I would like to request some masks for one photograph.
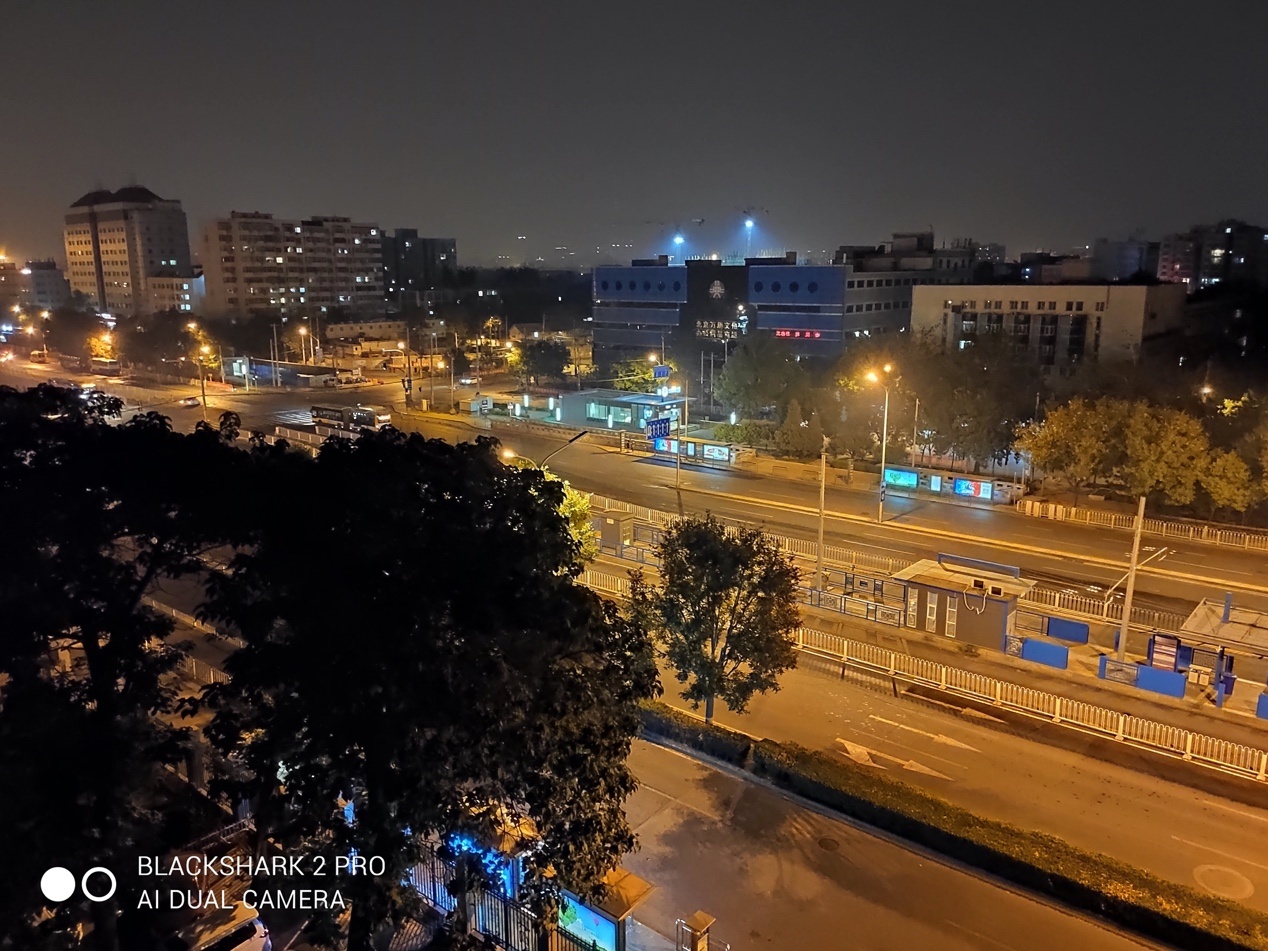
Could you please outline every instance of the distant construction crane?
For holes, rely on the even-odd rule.
[[[681,246],[685,241],[683,221],[663,221],[647,220],[645,224],[661,227],[672,227],[672,242],[675,247]],[[688,224],[699,226],[703,224],[705,220],[704,218],[693,218],[688,220]]]
[[[743,217],[743,221],[746,239],[746,245],[745,258],[751,257],[751,239],[755,224],[755,217],[758,213],[768,216],[770,214],[767,209],[755,206],[750,206],[739,210]]]

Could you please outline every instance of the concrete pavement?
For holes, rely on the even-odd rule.
[[[661,935],[673,935],[675,921],[699,909],[718,917],[711,934],[735,951],[755,949],[963,949],[1035,951],[1078,949],[1140,949],[1144,943],[840,820],[780,792],[667,749],[639,741],[629,761],[641,787],[627,804],[626,813],[640,840],[640,850],[627,857],[623,865],[658,886],[634,916]]]
[[[997,729],[962,708],[895,693],[888,680],[850,672],[842,680],[838,667],[802,658],[797,669],[784,673],[779,692],[755,698],[745,716],[722,709],[717,722],[756,735],[829,751],[886,772],[891,777],[923,788],[975,813],[1025,828],[1048,832],[1085,849],[1103,853],[1168,879],[1268,910],[1268,808],[1255,808],[1082,754],[1078,748],[1058,748]],[[665,701],[687,710],[671,678],[665,678]]]

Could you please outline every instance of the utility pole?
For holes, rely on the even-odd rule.
[[[198,357],[198,368],[201,397],[202,414],[204,422],[208,420],[207,413],[206,395],[205,384],[205,364],[203,351],[207,347],[203,347],[199,352]]]
[[[273,332],[273,382],[275,387],[280,387],[279,367],[280,353],[280,346],[278,338],[278,323],[272,324]]]
[[[883,523],[884,517],[884,507],[886,487],[885,482],[885,473],[888,425],[889,395],[889,386],[886,384],[883,418],[883,431],[882,436],[881,459],[880,481],[878,501],[878,523]]]
[[[1133,541],[1129,571],[1123,609],[1123,615],[1119,631],[1117,657],[1118,662],[1124,662],[1138,563],[1138,559],[1146,502],[1146,498],[1142,495],[1139,499],[1137,514],[1135,520]]]
[[[430,336],[429,371],[429,402],[428,407],[430,411],[434,411],[434,390],[435,386],[434,381],[434,373],[435,343],[436,335],[433,331]]]
[[[824,535],[825,507],[827,438],[824,437],[821,454],[818,521],[817,552],[816,581],[815,586],[816,590],[822,590],[824,574]]]
[[[912,462],[914,468],[917,464],[916,455],[917,451],[918,433],[919,397],[915,397],[915,408],[913,420]]]

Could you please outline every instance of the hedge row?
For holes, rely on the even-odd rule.
[[[651,703],[643,711],[646,730],[733,763],[744,763],[751,754],[751,769],[780,786],[841,813],[1076,908],[1089,911],[1153,939],[1190,949],[1268,949],[1268,917],[1243,905],[1202,893],[1101,855],[1075,847],[1054,836],[983,818],[919,789],[827,753],[809,750],[796,744],[752,739],[720,726],[708,725],[664,704]]]
[[[753,745],[752,740],[743,734],[714,724],[707,724],[702,720],[668,705],[650,700],[644,703],[640,712],[645,730],[658,736],[683,744],[720,760],[736,765],[745,765]]]

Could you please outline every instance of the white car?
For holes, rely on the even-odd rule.
[[[474,385],[478,382],[475,377],[467,376],[459,379],[459,384],[465,386],[469,386]]]
[[[211,912],[182,929],[179,933],[167,939],[163,945],[165,951],[273,951],[269,931],[254,909],[244,904],[240,904],[234,907]]]

